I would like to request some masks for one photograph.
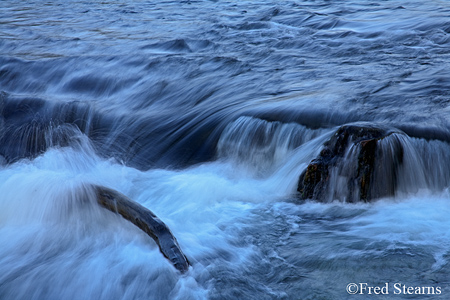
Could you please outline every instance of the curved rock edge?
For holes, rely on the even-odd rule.
[[[119,192],[103,186],[94,185],[93,187],[95,191],[98,204],[109,211],[120,214],[124,218],[129,221],[142,230],[154,240],[158,246],[162,254],[172,263],[175,268],[183,274],[189,269],[190,263],[182,251],[176,239],[166,224],[159,219],[153,212]]]

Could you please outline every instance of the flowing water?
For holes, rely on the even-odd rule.
[[[0,2],[0,299],[388,299],[448,299],[450,295],[450,49],[450,4],[446,1],[368,1],[233,1],[118,1],[31,1],[5,0]],[[404,132],[382,142],[380,147],[388,154],[399,143],[405,151],[394,196],[369,203],[346,203],[340,175],[335,178],[327,203],[300,199],[296,191],[300,174],[339,126],[354,122],[381,124]],[[183,276],[162,256],[155,242],[128,221],[98,206],[89,186],[96,183],[119,191],[153,211],[169,226],[192,265]],[[350,283],[389,288],[386,293],[349,295],[347,288]],[[355,158],[349,149],[346,162],[350,169]],[[413,287],[411,295],[399,288],[404,286]]]

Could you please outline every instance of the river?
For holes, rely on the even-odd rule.
[[[448,299],[450,294],[450,118],[450,3],[438,0],[286,1],[194,1],[103,1],[77,0],[33,1],[5,0],[0,2],[0,245],[0,299],[372,299]],[[338,127],[356,122],[386,126],[405,133],[401,142],[406,154],[394,195],[370,202],[350,203],[331,195],[329,201],[301,200],[297,191],[298,177]],[[186,274],[180,274],[161,253],[152,239],[118,215],[102,209],[86,191],[91,184],[107,186],[122,193],[154,212],[171,230],[192,265]]]

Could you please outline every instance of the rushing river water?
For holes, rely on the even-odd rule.
[[[201,1],[31,1],[5,0],[0,2],[0,299],[422,299],[449,299],[450,293],[450,7],[449,1],[368,1]],[[296,190],[300,175],[338,126],[354,122],[381,124],[407,133],[399,138],[404,150],[404,166],[399,172],[395,196],[368,203],[350,203],[331,197],[327,203],[300,200]],[[126,220],[98,206],[86,191],[90,184],[104,185],[119,191],[156,213],[170,228],[192,265],[186,274],[180,274],[160,252],[154,241]],[[384,288],[377,296],[367,286]],[[348,295],[354,291],[353,282],[363,295]]]

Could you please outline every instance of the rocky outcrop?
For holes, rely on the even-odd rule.
[[[313,199],[325,202],[336,200],[347,202],[370,201],[377,198],[394,195],[396,187],[398,170],[403,161],[403,149],[398,137],[404,134],[400,131],[384,127],[365,124],[353,124],[340,127],[330,139],[326,142],[317,158],[313,159],[300,176],[298,186],[298,190],[301,199]]]
[[[154,239],[161,252],[181,273],[185,273],[189,267],[189,262],[181,250],[176,239],[166,225],[154,214],[149,210],[141,205],[133,201],[124,195],[114,190],[101,186],[94,186],[96,193],[98,203],[103,207],[115,213],[119,213],[123,217],[135,225],[146,233],[153,239]]]

